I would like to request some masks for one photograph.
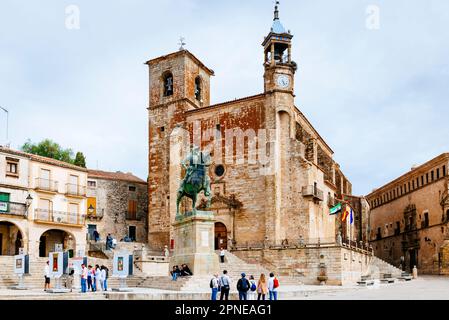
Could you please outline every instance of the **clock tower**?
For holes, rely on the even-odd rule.
[[[275,7],[273,23],[269,34],[264,39],[262,45],[264,48],[264,66],[265,70],[264,79],[264,89],[265,93],[280,92],[290,93],[293,96],[294,84],[294,74],[297,68],[296,63],[291,58],[291,40],[293,36],[290,32],[290,30],[286,31],[279,19],[279,10],[278,12],[279,1],[277,1]]]

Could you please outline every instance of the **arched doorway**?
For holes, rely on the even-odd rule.
[[[23,247],[23,236],[21,232],[17,226],[13,223],[6,221],[0,221],[0,255],[4,255],[11,256],[18,254],[21,247]]]
[[[222,223],[220,222],[216,222],[215,225],[215,250],[219,250],[221,248],[227,249],[227,230],[226,226]]]
[[[76,246],[75,239],[73,235],[65,231],[57,229],[46,230],[40,237],[39,250],[39,257],[48,257],[49,253],[55,251],[55,245],[59,244],[63,244],[63,250],[69,252],[69,257],[73,257],[75,250]]]

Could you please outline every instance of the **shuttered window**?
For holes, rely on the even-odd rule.
[[[135,200],[129,200],[128,203],[128,219],[136,219],[137,209],[137,201]]]

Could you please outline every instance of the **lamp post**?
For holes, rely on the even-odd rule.
[[[26,199],[26,215],[28,215],[28,210],[32,203],[33,199],[31,195],[32,194],[28,194],[27,198]]]
[[[6,114],[6,144],[8,144],[9,136],[8,131],[9,133],[9,111],[6,109],[0,106],[0,109],[4,111]]]

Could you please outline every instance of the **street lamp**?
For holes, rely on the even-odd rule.
[[[6,114],[6,121],[7,119],[6,124],[6,144],[8,144],[9,134],[8,136],[9,128],[9,111],[6,109],[0,106],[0,109],[4,111]]]
[[[29,207],[31,204],[33,200],[33,199],[31,195],[32,194],[29,194],[26,199],[26,205]]]
[[[26,199],[26,214],[28,214],[28,210],[32,203],[33,199],[31,195],[32,194],[28,194],[27,198]]]

